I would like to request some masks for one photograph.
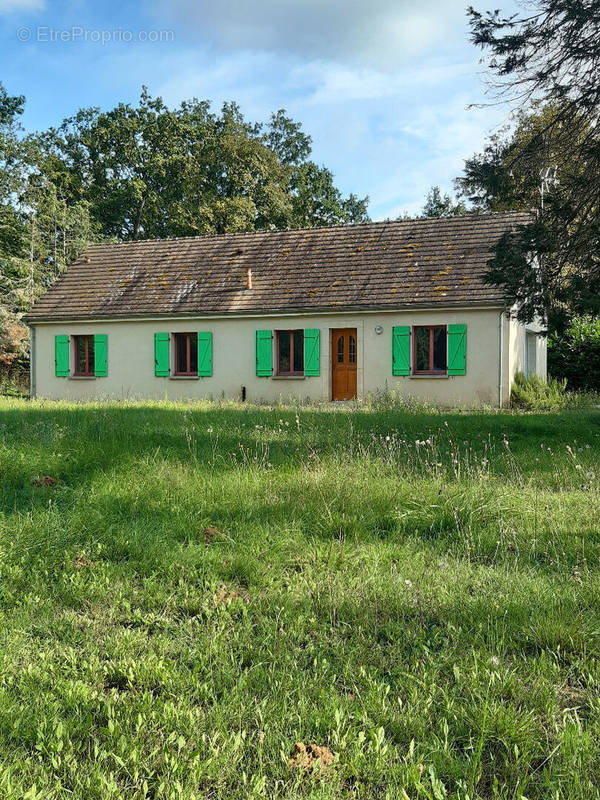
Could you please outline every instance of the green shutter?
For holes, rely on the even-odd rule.
[[[107,334],[96,334],[94,337],[94,359],[95,363],[94,368],[94,373],[96,377],[107,377]]]
[[[392,374],[396,376],[408,376],[410,373],[410,326],[394,326],[392,329]]]
[[[56,377],[69,377],[69,335],[55,335],[55,373]]]
[[[198,375],[207,377],[212,375],[212,362],[213,358],[212,337],[212,332],[198,332],[197,336],[198,346]]]
[[[448,364],[447,375],[466,375],[466,324],[453,324],[448,326],[448,335],[447,339],[448,347]]]
[[[168,377],[170,372],[169,363],[169,333],[154,333],[154,349],[155,371],[155,376],[160,377]]]
[[[257,330],[255,334],[256,376],[272,376],[272,330]]]
[[[320,376],[320,329],[305,329],[304,334],[304,372],[306,376]]]

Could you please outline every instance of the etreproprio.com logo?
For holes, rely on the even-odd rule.
[[[104,45],[112,43],[131,43],[135,42],[166,43],[175,41],[174,31],[170,30],[143,29],[135,30],[118,28],[112,29],[94,29],[81,26],[73,26],[69,28],[54,28],[50,26],[39,26],[35,27],[21,26],[16,31],[16,37],[21,42],[54,43],[72,43],[83,42]]]

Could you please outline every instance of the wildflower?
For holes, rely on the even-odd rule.
[[[407,578],[404,582],[405,584],[408,588],[412,587],[413,584],[411,583],[413,582],[408,579]]]
[[[495,667],[499,666],[500,661],[499,660],[496,656],[492,656],[489,661],[489,662],[492,667]]]
[[[392,439],[391,438],[389,435],[385,437],[385,441],[388,442]]]
[[[207,430],[207,432],[210,436],[213,433],[213,429],[214,428],[210,427]]]

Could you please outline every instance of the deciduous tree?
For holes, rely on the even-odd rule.
[[[503,286],[508,299],[520,303],[522,319],[565,306],[575,313],[598,313],[600,289],[600,138],[597,125],[600,113],[600,7],[595,0],[535,0],[522,15],[504,15],[498,11],[483,13],[468,9],[473,42],[482,49],[488,66],[490,87],[497,99],[517,104],[533,117],[519,115],[515,135],[490,141],[484,153],[469,161],[461,186],[479,207],[494,208],[530,205],[541,179],[540,174],[555,167],[560,181],[546,197],[543,211],[517,236],[507,236],[500,242],[487,280]],[[531,258],[534,252],[542,255],[541,260]]]

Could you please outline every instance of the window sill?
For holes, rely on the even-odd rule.
[[[417,379],[415,380],[428,379],[441,380],[447,379],[451,377],[446,374],[441,375],[429,374],[413,374],[409,375],[410,379]]]
[[[200,376],[196,375],[173,375],[168,377],[171,380],[199,380]]]
[[[96,380],[97,376],[93,375],[71,375],[67,378],[70,380],[74,380],[77,381],[81,380],[85,381],[86,380]]]
[[[306,376],[302,375],[273,375],[272,378],[274,380],[305,380]]]

